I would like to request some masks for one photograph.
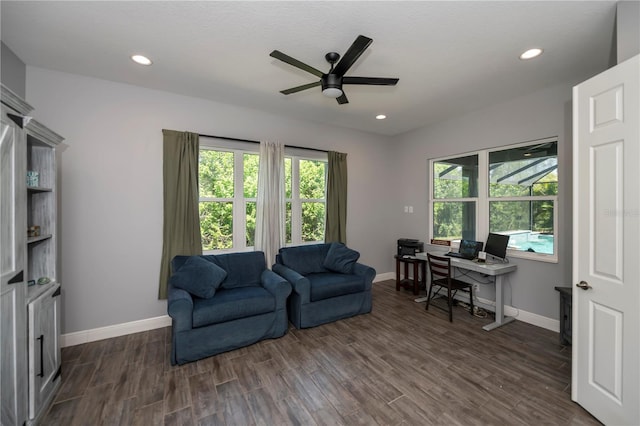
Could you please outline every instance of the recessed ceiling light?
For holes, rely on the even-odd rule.
[[[375,117],[377,120],[381,120],[386,119],[386,115],[382,114],[380,114]]]
[[[134,55],[130,58],[135,62],[142,65],[151,65],[152,63],[152,61],[148,58],[142,55]]]
[[[544,49],[538,48],[533,48],[526,51],[520,55],[520,59],[525,60],[534,58],[542,54],[543,50]]]

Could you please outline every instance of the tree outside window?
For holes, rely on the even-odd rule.
[[[207,150],[200,150],[199,162],[199,183],[200,201],[199,208],[203,250],[226,249],[233,247],[233,218],[234,196],[234,154],[230,152]]]

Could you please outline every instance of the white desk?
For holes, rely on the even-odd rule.
[[[503,276],[516,270],[517,265],[505,263],[481,263],[459,258],[451,257],[451,265],[454,267],[476,272],[494,277],[496,298],[495,313],[495,321],[482,327],[484,330],[489,331],[513,321],[516,318],[512,317],[504,316],[503,283]],[[416,253],[416,257],[422,259],[427,260],[427,253]],[[434,252],[429,253],[436,255],[444,256],[445,252]]]

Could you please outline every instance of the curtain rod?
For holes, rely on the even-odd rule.
[[[205,137],[214,138],[232,141],[252,143],[259,144],[260,141],[251,140],[247,139],[236,138],[220,136],[201,134],[198,136]],[[299,149],[314,151],[319,152],[328,153],[328,151],[319,149],[290,145],[285,145],[285,147]]]

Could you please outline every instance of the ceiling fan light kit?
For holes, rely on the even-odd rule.
[[[338,76],[334,74],[324,74],[321,79],[322,93],[326,96],[332,98],[336,98],[340,97],[343,93],[342,88],[342,77]]]
[[[364,52],[373,41],[371,38],[359,35],[341,59],[337,52],[330,52],[325,55],[325,59],[330,63],[331,67],[329,73],[324,73],[277,50],[272,51],[270,56],[302,70],[310,73],[321,79],[319,81],[295,87],[281,91],[282,94],[287,95],[315,87],[321,86],[323,95],[332,98],[336,98],[338,104],[347,104],[348,100],[342,88],[343,84],[374,85],[396,85],[399,80],[398,78],[358,77],[345,77],[344,75]]]

